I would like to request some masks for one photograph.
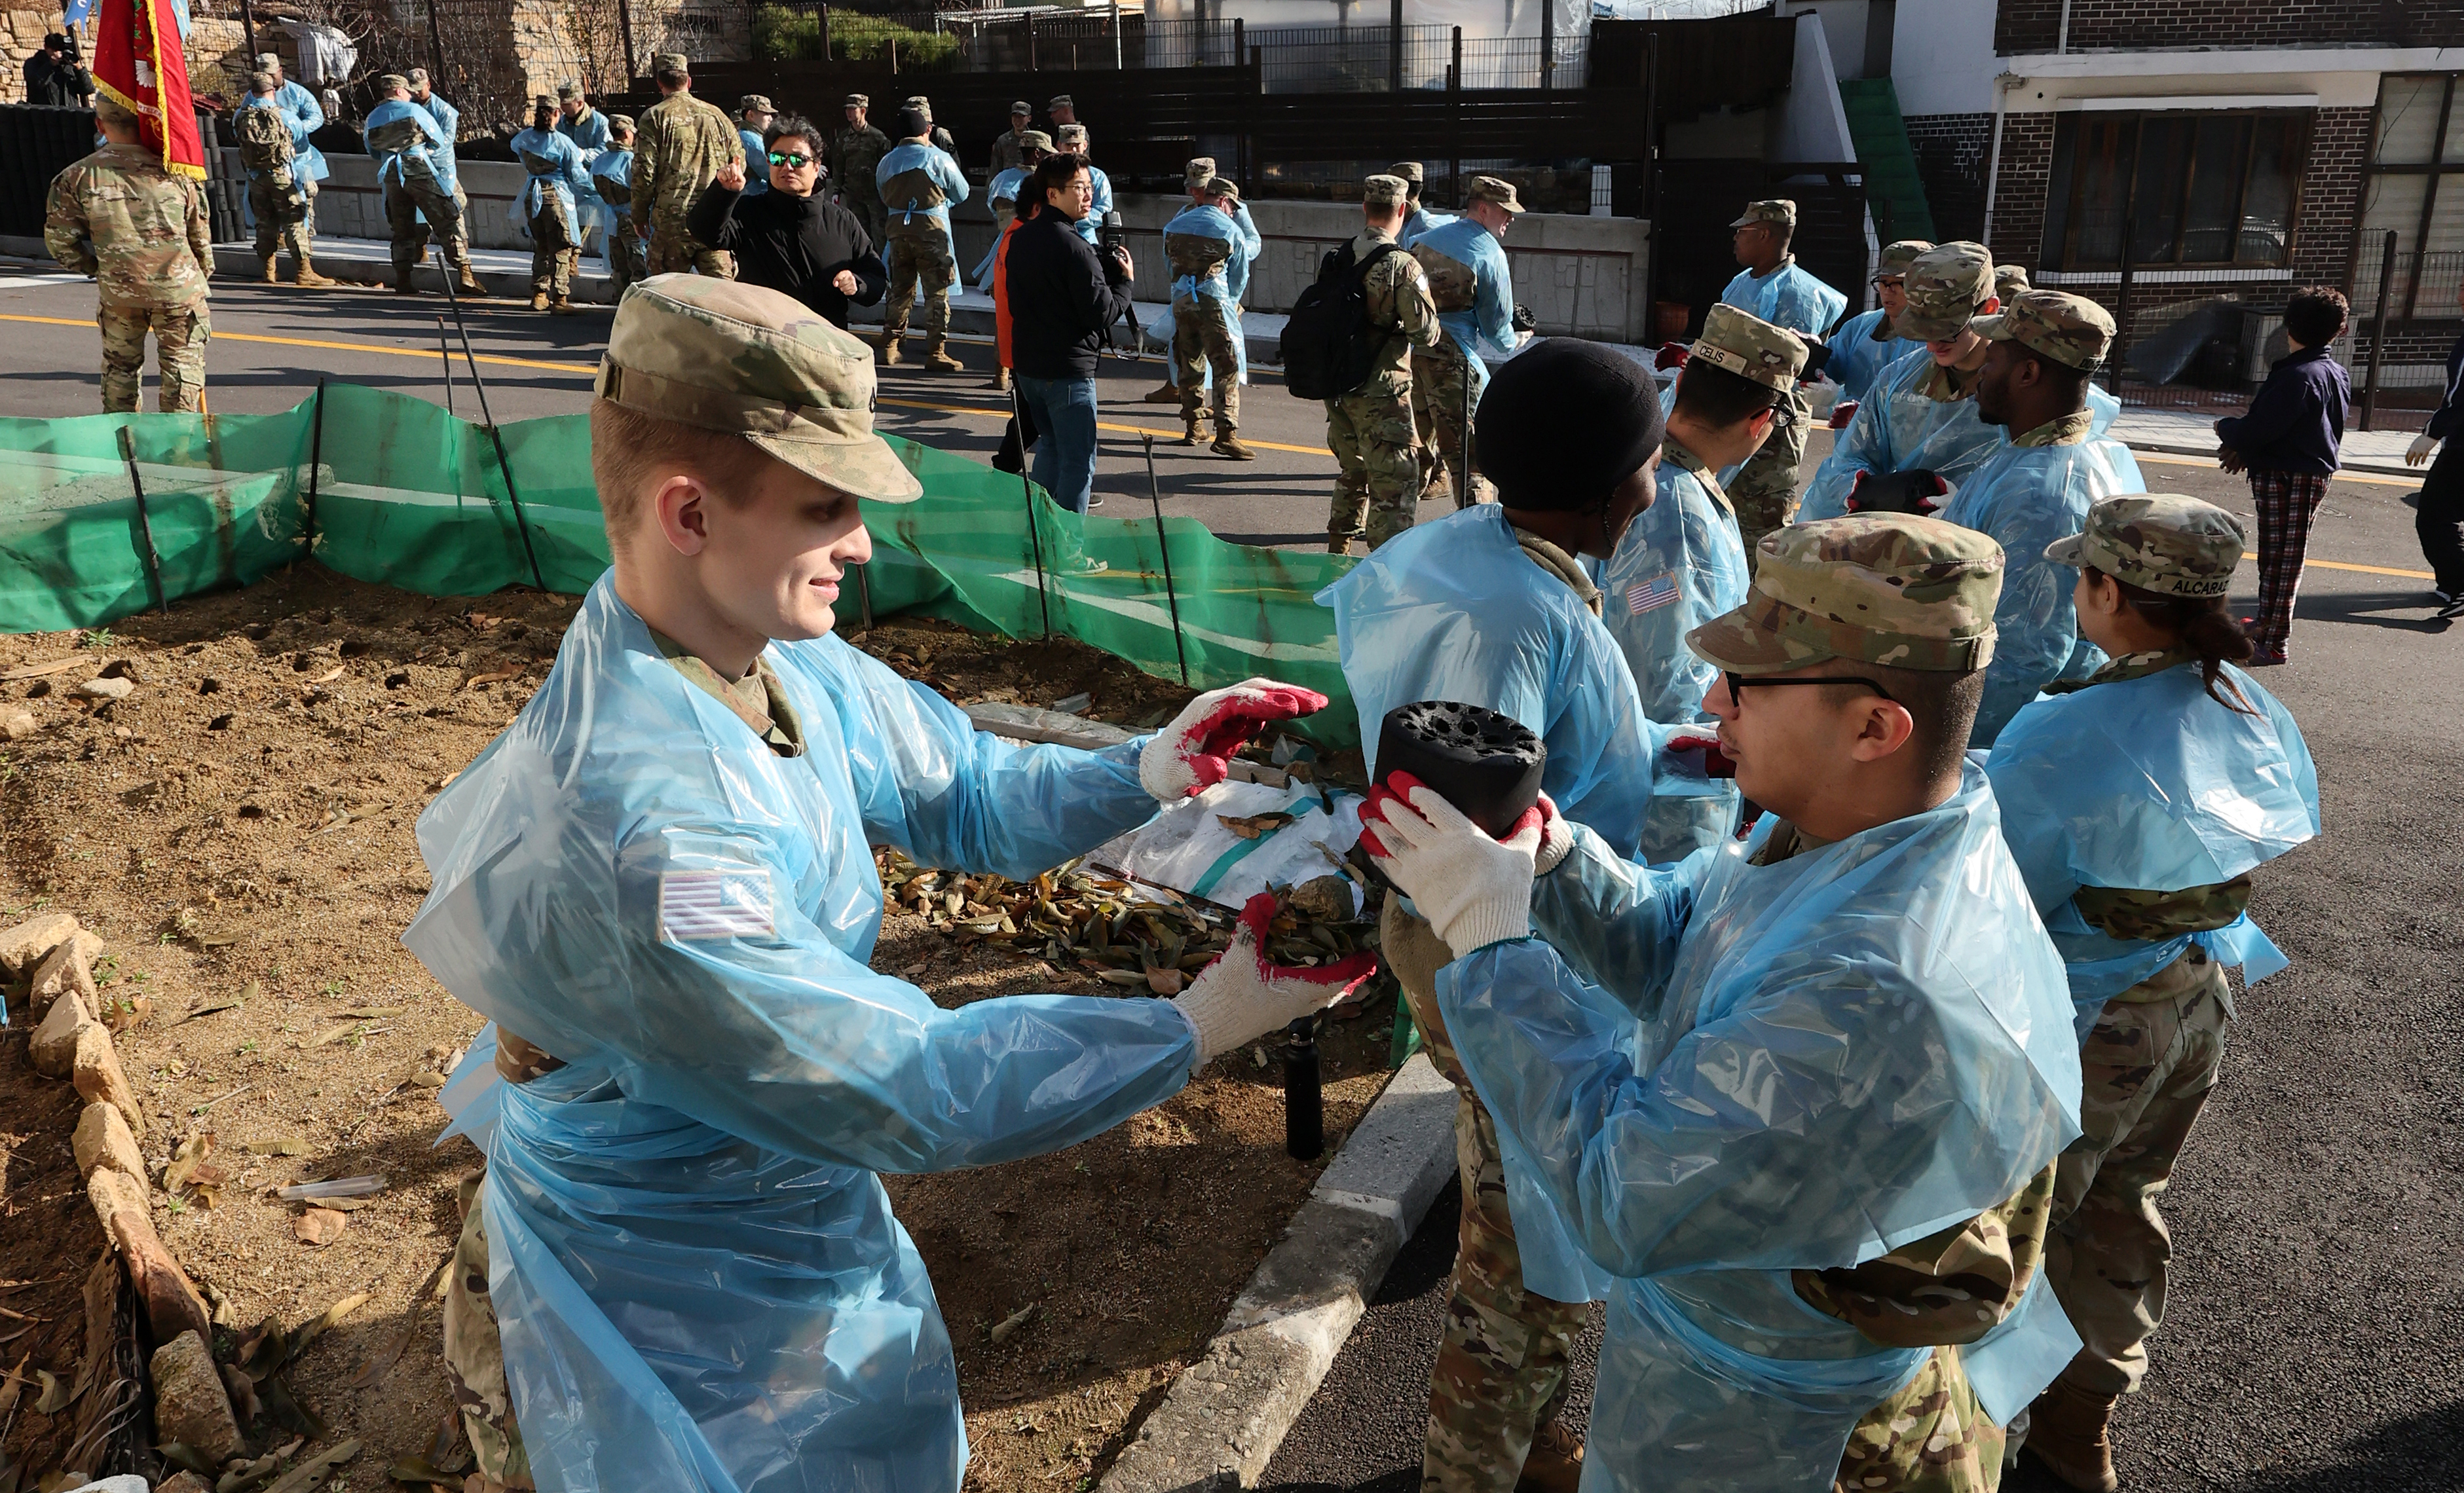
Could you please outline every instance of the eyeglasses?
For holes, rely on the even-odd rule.
[[[768,153],[767,159],[770,165],[794,168],[800,168],[812,163],[815,158],[800,153],[772,151]]]
[[[1845,684],[1864,685],[1887,702],[1898,703],[1882,685],[1871,678],[1860,676],[1833,676],[1784,678],[1769,678],[1754,676],[1744,676],[1733,670],[1722,670],[1730,693],[1732,706],[1741,706],[1742,690],[1749,685],[1761,688]]]
[[[1771,406],[1773,428],[1784,428],[1793,427],[1798,423],[1798,416],[1793,401],[1783,398]]]

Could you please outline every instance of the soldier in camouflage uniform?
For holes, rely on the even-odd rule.
[[[1010,108],[1010,128],[996,138],[990,152],[990,174],[996,178],[1004,170],[1021,168],[1025,165],[1022,147],[1023,136],[1032,130],[1032,105],[1023,99],[1014,101]]]
[[[1231,213],[1238,201],[1237,187],[1227,179],[1211,175],[1193,194],[1197,201],[1164,226],[1165,253],[1173,273],[1174,339],[1172,350],[1184,429],[1180,445],[1195,446],[1206,402],[1205,381],[1211,366],[1214,389],[1215,451],[1241,460],[1255,460],[1255,453],[1238,441],[1241,362],[1234,297],[1227,286],[1227,269],[1234,255],[1246,253]]]
[[[1412,414],[1413,351],[1433,346],[1443,334],[1424,274],[1410,254],[1397,249],[1360,271],[1371,329],[1379,340],[1370,378],[1353,391],[1327,401],[1329,445],[1341,468],[1329,518],[1329,553],[1348,554],[1353,538],[1365,535],[1371,550],[1416,523],[1422,484]],[[1380,246],[1394,245],[1408,188],[1399,177],[1370,176],[1363,185],[1365,229],[1346,245],[1353,265],[1364,265]]]
[[[2026,267],[2015,264],[1998,264],[1994,271],[1994,295],[2006,305],[2011,303],[2021,294],[2033,289]]]
[[[863,223],[869,240],[878,247],[886,242],[886,213],[875,174],[880,161],[891,148],[891,142],[882,130],[868,123],[869,97],[863,94],[848,94],[845,102],[846,126],[835,134],[828,147],[827,171],[841,202]]]
[[[931,101],[928,96],[909,96],[904,101],[903,108],[913,109],[920,113],[929,127],[929,141],[935,146],[956,158],[956,141],[947,129],[935,122]]]
[[[210,332],[208,279],[212,264],[210,234],[200,182],[165,171],[157,153],[141,144],[137,117],[106,94],[96,100],[97,122],[107,142],[102,148],[66,167],[51,182],[43,239],[57,263],[98,280],[98,320],[102,341],[101,392],[104,412],[135,412],[139,404],[147,335],[155,339],[159,376],[158,409],[167,412],[204,409],[205,354]]]
[[[1527,335],[1517,320],[1509,267],[1501,243],[1514,217],[1524,212],[1514,185],[1498,177],[1474,176],[1463,215],[1414,236],[1408,251],[1423,269],[1445,333],[1437,342],[1414,354],[1413,397],[1417,428],[1434,449],[1422,458],[1423,470],[1442,471],[1459,508],[1492,498],[1489,483],[1480,475],[1470,435],[1472,418],[1488,373],[1480,350],[1485,343],[1510,354]]]
[[[425,259],[429,233],[439,242],[446,259],[446,273],[454,275],[461,295],[483,294],[468,256],[468,240],[449,142],[440,123],[411,98],[409,80],[399,75],[385,75],[378,79],[380,100],[363,121],[363,138],[384,194],[397,294],[414,294],[413,271]]]
[[[687,212],[725,164],[743,165],[745,151],[736,125],[725,112],[693,96],[688,61],[681,54],[665,54],[657,58],[656,79],[664,98],[639,120],[631,193],[635,219],[650,224],[645,269],[649,275],[689,271],[724,279],[734,277],[733,255],[693,239],[684,227]]]
[[[606,246],[611,288],[620,301],[627,288],[647,276],[643,237],[631,215],[631,174],[635,158],[635,127],[630,117],[615,116],[608,118],[609,145],[589,163],[593,189],[606,206],[610,217]]]
[[[1720,299],[1816,342],[1822,342],[1846,307],[1846,297],[1798,266],[1789,249],[1796,224],[1796,204],[1785,198],[1751,202],[1732,224],[1737,260],[1744,267],[1725,290]],[[1789,392],[1780,421],[1761,449],[1725,485],[1738,515],[1750,569],[1756,562],[1761,536],[1792,521],[1796,514],[1802,454],[1812,408],[1802,390]]]
[[[261,71],[250,74],[250,97],[233,110],[232,123],[247,178],[248,203],[256,222],[255,249],[262,262],[261,277],[266,284],[275,284],[277,250],[288,250],[294,259],[297,284],[317,289],[336,283],[316,271],[312,262],[310,223],[317,186],[302,171],[293,129],[296,121],[281,109],[278,99],[280,81],[274,74]]]

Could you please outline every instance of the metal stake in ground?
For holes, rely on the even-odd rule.
[[[441,274],[482,417],[482,423],[493,443],[536,587],[543,591],[547,589],[513,476],[502,437],[494,420],[455,291],[453,267],[447,259],[444,243],[436,241]]]
[[[1324,1152],[1323,1103],[1320,1060],[1316,1040],[1317,1017],[1301,1017],[1287,1027],[1284,1062],[1287,1140],[1287,1153],[1295,1160],[1312,1160]]]
[[[148,505],[134,451],[133,436],[130,427],[124,424],[118,428],[118,440],[133,492],[149,583],[160,610],[167,616],[167,598],[161,573],[159,558],[151,529]]]
[[[1186,688],[1190,682],[1182,626],[1177,609],[1177,595],[1169,555],[1168,539],[1160,509],[1159,488],[1153,457],[1154,435],[1148,433],[1142,437],[1156,535],[1181,681]]]
[[[321,475],[322,407],[325,391],[326,377],[320,375],[318,382],[312,423],[312,450],[307,491],[303,514],[303,539],[312,555],[314,551],[318,504]]]
[[[1472,377],[1476,353],[1466,352],[1464,356],[1463,420],[1457,454],[1460,471],[1455,473],[1454,495],[1459,511],[1473,505],[1473,494],[1470,482],[1474,405],[1472,394]]]
[[[1049,615],[1049,604],[1045,570],[1036,520],[1036,504],[1024,456],[1024,434],[1026,424],[1022,396],[1013,379],[1013,417],[1022,435],[1020,475],[1026,522],[1037,577],[1037,582],[1042,610],[1044,635],[1047,640],[1052,636]]]
[[[451,342],[447,330],[444,318],[440,316],[436,318],[440,341],[440,352],[443,370],[447,409],[450,417],[454,414],[453,386],[451,370]]]

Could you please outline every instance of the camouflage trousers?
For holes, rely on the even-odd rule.
[[[540,210],[530,215],[529,228],[533,242],[532,287],[535,294],[547,293],[554,301],[567,301],[580,257],[579,237],[571,216],[551,195]]]
[[[1466,483],[1466,438],[1469,415],[1476,412],[1478,399],[1486,378],[1485,367],[1475,370],[1451,333],[1442,333],[1436,346],[1412,349],[1412,400],[1416,428],[1424,448],[1419,460],[1427,486],[1441,469],[1449,475],[1458,507],[1493,499],[1491,486],[1477,472],[1477,450],[1469,453],[1473,468]]]
[[[648,276],[672,273],[695,273],[715,278],[734,279],[736,274],[733,254],[694,240],[684,229],[685,208],[680,205],[671,212],[653,210],[646,253],[646,270]]]
[[[135,412],[139,406],[147,333],[154,335],[159,380],[158,409],[164,412],[203,410],[206,380],[206,353],[211,331],[207,300],[201,297],[191,305],[172,309],[99,302],[97,315],[101,340],[101,392],[103,412]]]
[[[1339,472],[1328,524],[1330,541],[1365,536],[1372,551],[1416,523],[1422,484],[1411,410],[1407,394],[1377,392],[1374,382],[1369,388],[1325,402],[1328,413],[1328,444],[1338,461]]]
[[[256,221],[255,252],[262,258],[273,258],[279,250],[290,252],[296,261],[305,262],[309,259],[316,186],[314,182],[300,181],[301,199],[295,203],[288,192],[278,190],[271,181],[250,178],[247,190],[248,202]]]
[[[1835,1482],[1835,1493],[1993,1493],[2000,1483],[2008,1435],[1983,1413],[1955,1347],[1939,1347],[1908,1385],[1860,1419],[1850,1435]]]
[[[1800,468],[1811,409],[1802,392],[1793,388],[1782,400],[1783,407],[1793,414],[1793,424],[1774,427],[1762,447],[1743,464],[1725,489],[1737,516],[1751,574],[1760,538],[1793,521],[1799,504]]]
[[[1233,432],[1239,425],[1240,386],[1239,350],[1224,303],[1208,296],[1179,294],[1174,300],[1173,375],[1180,395],[1183,421],[1194,426],[1206,403],[1205,379],[1210,365],[1213,371],[1213,412],[1218,435]]]
[[[1381,949],[1399,982],[1432,1061],[1459,1090],[1455,1133],[1462,1196],[1458,1254],[1433,1377],[1420,1486],[1424,1493],[1511,1493],[1538,1430],[1553,1420],[1567,1394],[1567,1364],[1588,1315],[1587,1304],[1551,1301],[1527,1289],[1507,1196],[1499,1141],[1493,1118],[1476,1097],[1445,1033],[1435,997],[1435,974],[1453,956],[1427,923],[1401,910],[1399,898],[1389,898],[1381,924]]]
[[[647,273],[643,240],[633,230],[629,209],[618,208],[614,210],[616,222],[607,238],[607,252],[611,288],[619,300],[629,286],[647,277]]]
[[[510,1400],[500,1336],[489,1284],[489,1246],[478,1195],[485,1176],[484,1167],[461,1178],[457,1199],[463,1224],[451,1267],[444,1314],[444,1357],[453,1400],[473,1450],[482,1493],[536,1487]]]
[[[929,335],[946,334],[950,319],[949,293],[957,274],[949,238],[936,231],[927,233],[894,235],[888,242],[885,257],[889,274],[889,289],[885,308],[886,336],[893,340],[905,333],[920,291],[923,301],[922,327]]]
[[[2076,1389],[2098,1394],[2135,1394],[2147,1369],[2146,1341],[2162,1324],[2171,1243],[2157,1203],[2217,1078],[2231,1009],[2222,966],[2187,956],[2167,971],[2107,1003],[2082,1047],[2081,1136],[2058,1158],[2046,1277],[2085,1345],[2061,1376]],[[2145,999],[2151,987],[2176,991]]]
[[[414,268],[424,260],[429,231],[443,247],[448,272],[468,264],[468,234],[459,202],[431,179],[385,180],[384,197],[392,249],[391,256],[397,281],[407,280]],[[429,231],[423,231],[418,217],[426,217]]]

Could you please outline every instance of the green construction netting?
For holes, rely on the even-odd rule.
[[[536,580],[554,592],[582,593],[605,571],[609,556],[589,468],[587,419],[575,415],[523,421],[490,431],[410,396],[338,383],[279,415],[102,415],[54,420],[0,419],[0,632],[95,627],[155,604],[145,556],[148,530],[168,600],[250,582],[307,553],[340,574],[429,595],[474,596]],[[1310,598],[1348,565],[1338,558],[1226,543],[1190,518],[1140,521],[1071,515],[1014,477],[908,440],[891,440],[926,491],[913,505],[866,505],[876,551],[868,578],[875,616],[919,611],[1015,637],[1067,636],[1160,676],[1179,676],[1177,629],[1191,683],[1206,688],[1266,673],[1345,698],[1330,613]],[[1331,744],[1355,736],[1353,713],[1340,705],[1316,719]],[[1106,561],[1100,573],[1071,573],[1078,557]],[[121,428],[130,432],[134,472],[121,447]]]

